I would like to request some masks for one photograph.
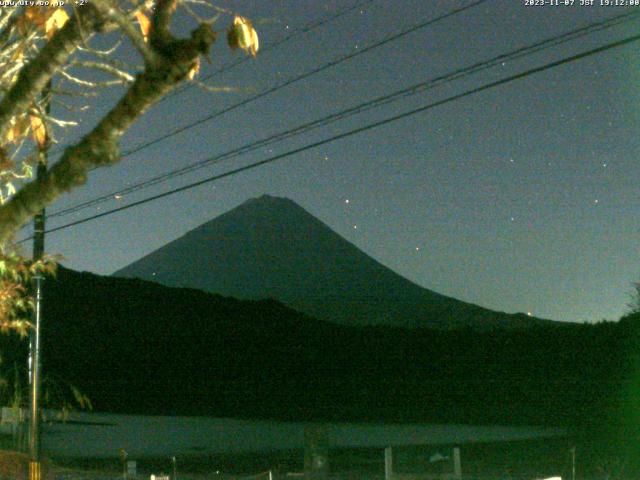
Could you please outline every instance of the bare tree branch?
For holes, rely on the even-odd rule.
[[[146,63],[153,63],[157,60],[156,55],[151,48],[149,48],[142,35],[135,27],[130,19],[108,0],[94,0],[92,3],[101,13],[114,21],[128,37],[143,57]]]
[[[2,31],[0,33],[0,44],[4,44],[10,36],[12,31],[16,24],[17,20],[21,14],[23,9],[9,9],[10,11],[2,18],[2,22],[0,25],[2,27]]]
[[[70,74],[64,70],[60,70],[59,73],[60,75],[69,81],[78,85],[89,88],[99,88],[117,86],[121,86],[127,83],[131,83],[134,79],[133,77],[126,79],[103,81],[96,82],[85,80]]]
[[[88,30],[92,32],[96,31],[100,25],[100,19],[96,10],[89,4],[65,24],[42,49],[34,60],[20,70],[17,80],[0,102],[0,137],[4,136],[12,117],[18,113],[27,110],[29,106],[45,87],[54,74],[67,62],[71,54],[82,41],[82,32]]]
[[[99,70],[109,74],[121,80],[120,84],[124,82],[134,82],[134,77],[130,74],[119,68],[109,63],[92,61],[75,61],[71,63],[71,66],[84,68],[91,69]]]
[[[209,25],[203,24],[192,32],[191,38],[176,40],[167,31],[167,35],[162,41],[162,50],[156,52],[157,61],[153,64],[147,64],[144,72],[138,75],[134,83],[113,109],[99,122],[97,126],[76,145],[66,149],[60,160],[43,176],[26,185],[0,208],[0,243],[7,241],[17,229],[35,214],[62,194],[84,183],[89,169],[119,162],[118,141],[127,129],[152,105],[188,76],[190,70],[195,66],[199,55],[207,54],[215,38],[215,34]],[[96,4],[104,0],[95,0]]]
[[[175,11],[177,4],[177,0],[157,0],[155,12],[152,18],[152,26],[150,34],[150,41],[154,48],[161,49],[161,51],[171,39],[171,35],[169,29],[173,12]]]
[[[52,99],[52,103],[58,105],[62,108],[68,112],[77,114],[85,111],[89,109],[89,105],[73,106],[53,96]],[[61,91],[57,89],[52,89],[52,93],[56,94],[56,95],[60,94],[64,95],[66,91]],[[94,98],[97,94],[96,92],[90,92],[93,94]],[[74,92],[70,95],[72,96],[76,93]]]
[[[224,86],[217,87],[208,85],[202,82],[194,80],[191,80],[192,83],[200,89],[206,92],[213,93],[234,93],[243,91],[244,92],[249,92],[252,90],[248,88],[242,89],[244,88]]]
[[[95,98],[100,94],[97,92],[89,92],[77,90],[71,90],[58,87],[54,87],[51,91],[53,95],[61,95],[70,97],[85,98]],[[56,101],[55,99],[52,101]]]
[[[79,51],[86,52],[101,58],[106,58],[110,59],[111,57],[120,46],[122,43],[124,36],[121,36],[115,43],[114,45],[109,48],[105,50],[100,50],[86,46],[79,46],[78,49]]]

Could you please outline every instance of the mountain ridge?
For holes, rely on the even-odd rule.
[[[525,329],[492,331],[416,329],[382,326],[347,326],[314,319],[274,300],[240,300],[192,289],[168,287],[143,280],[99,276],[87,272],[79,273],[61,267],[56,278],[45,281],[44,301],[46,316],[42,328],[44,368],[48,375],[77,386],[92,400],[96,411],[148,415],[177,415],[294,420],[564,425],[576,422],[588,422],[605,412],[619,412],[623,405],[636,405],[636,396],[629,397],[625,387],[636,371],[629,360],[637,346],[640,330],[635,322],[595,325],[557,323]],[[27,341],[10,346],[10,337],[0,337],[5,358],[22,358],[19,364],[26,364]],[[611,390],[602,396],[603,385]]]
[[[523,328],[552,321],[528,316],[521,313],[513,314],[494,311],[429,290],[399,275],[340,236],[327,225],[290,199],[264,195],[246,201],[233,209],[195,228],[184,235],[114,273],[114,276],[144,279],[175,287],[188,287],[244,299],[274,298],[298,310],[320,319],[348,325],[391,325],[413,328]]]

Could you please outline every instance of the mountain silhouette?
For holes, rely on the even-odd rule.
[[[457,423],[476,424],[565,425],[605,421],[603,415],[621,419],[627,407],[631,418],[637,418],[639,372],[634,360],[640,340],[640,321],[605,323],[595,325],[555,322],[535,328],[486,331],[442,329],[407,329],[384,326],[347,326],[314,319],[273,300],[240,300],[194,289],[169,287],[142,280],[102,276],[60,268],[55,278],[45,280],[42,333],[43,387],[52,399],[70,383],[86,394],[98,412],[156,415],[188,415],[239,418],[268,418],[302,421],[336,421]],[[16,385],[12,376],[26,362],[28,343],[14,335],[1,335],[0,342],[3,359],[1,372],[8,386]]]
[[[188,287],[243,299],[276,299],[295,309],[317,318],[345,325],[383,325],[416,328],[472,328],[477,329],[524,328],[549,322],[522,314],[508,314],[494,311],[448,297],[422,287],[397,274],[360,250],[290,199],[265,195],[246,202],[226,213],[200,226],[115,273],[114,276],[144,279],[174,287]]]

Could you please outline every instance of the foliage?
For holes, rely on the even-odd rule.
[[[29,293],[29,286],[34,278],[39,275],[55,275],[56,267],[55,257],[46,256],[37,261],[29,262],[15,252],[0,255],[0,332],[6,333],[12,330],[24,337],[28,334],[30,312],[34,309],[33,299]]]
[[[190,289],[169,288],[150,282],[72,272],[61,267],[55,280],[48,283],[49,306],[44,355],[58,374],[86,390],[98,410],[126,413],[221,416],[260,416],[290,420],[379,421],[572,425],[612,426],[621,418],[638,418],[640,365],[640,323],[631,321],[596,324],[555,324],[519,330],[407,330],[389,327],[354,328],[314,320],[275,301],[241,301]]]
[[[92,401],[78,387],[64,380],[52,372],[46,372],[41,384],[42,392],[41,404],[43,408],[51,409],[47,412],[43,412],[43,420],[66,420],[70,412],[78,408],[84,410],[93,410]],[[17,410],[27,408],[29,384],[23,380],[27,377],[26,362],[21,361],[19,366],[15,361],[11,367],[0,360],[0,405],[8,406]],[[26,354],[23,350],[22,355],[14,355],[22,360]]]
[[[52,1],[45,6],[30,6],[0,9],[0,332],[15,331],[25,336],[29,326],[28,317],[34,305],[28,293],[30,283],[36,275],[54,273],[55,259],[48,256],[34,262],[24,260],[12,243],[15,233],[36,214],[62,194],[83,185],[90,170],[119,162],[118,143],[121,137],[144,112],[183,81],[193,80],[200,68],[200,57],[208,55],[217,35],[212,26],[221,17],[227,17],[230,24],[227,36],[230,48],[241,48],[254,57],[259,47],[257,33],[246,18],[202,0],[157,0],[137,1],[93,0],[81,6],[69,6]],[[103,90],[122,88],[120,99],[80,140],[64,149],[61,158],[43,175],[35,179],[33,173],[39,162],[46,163],[46,152],[60,143],[70,129],[81,122],[85,111],[98,103]],[[174,15],[194,24],[189,38],[178,38],[170,31]],[[139,65],[131,61],[132,49],[141,61]]]
[[[627,305],[628,309],[628,314],[635,314],[640,313],[640,282],[633,282],[633,290],[630,296],[631,298]]]
[[[259,42],[257,34],[250,21],[244,17],[236,16],[231,27],[228,29],[227,37],[229,45],[232,49],[241,48],[255,57],[259,48]]]

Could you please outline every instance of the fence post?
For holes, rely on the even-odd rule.
[[[392,447],[387,447],[384,452],[385,454],[385,480],[392,480],[393,474],[393,460]]]
[[[462,476],[461,467],[461,463],[460,448],[456,446],[453,450],[454,476],[457,480],[461,480]]]

